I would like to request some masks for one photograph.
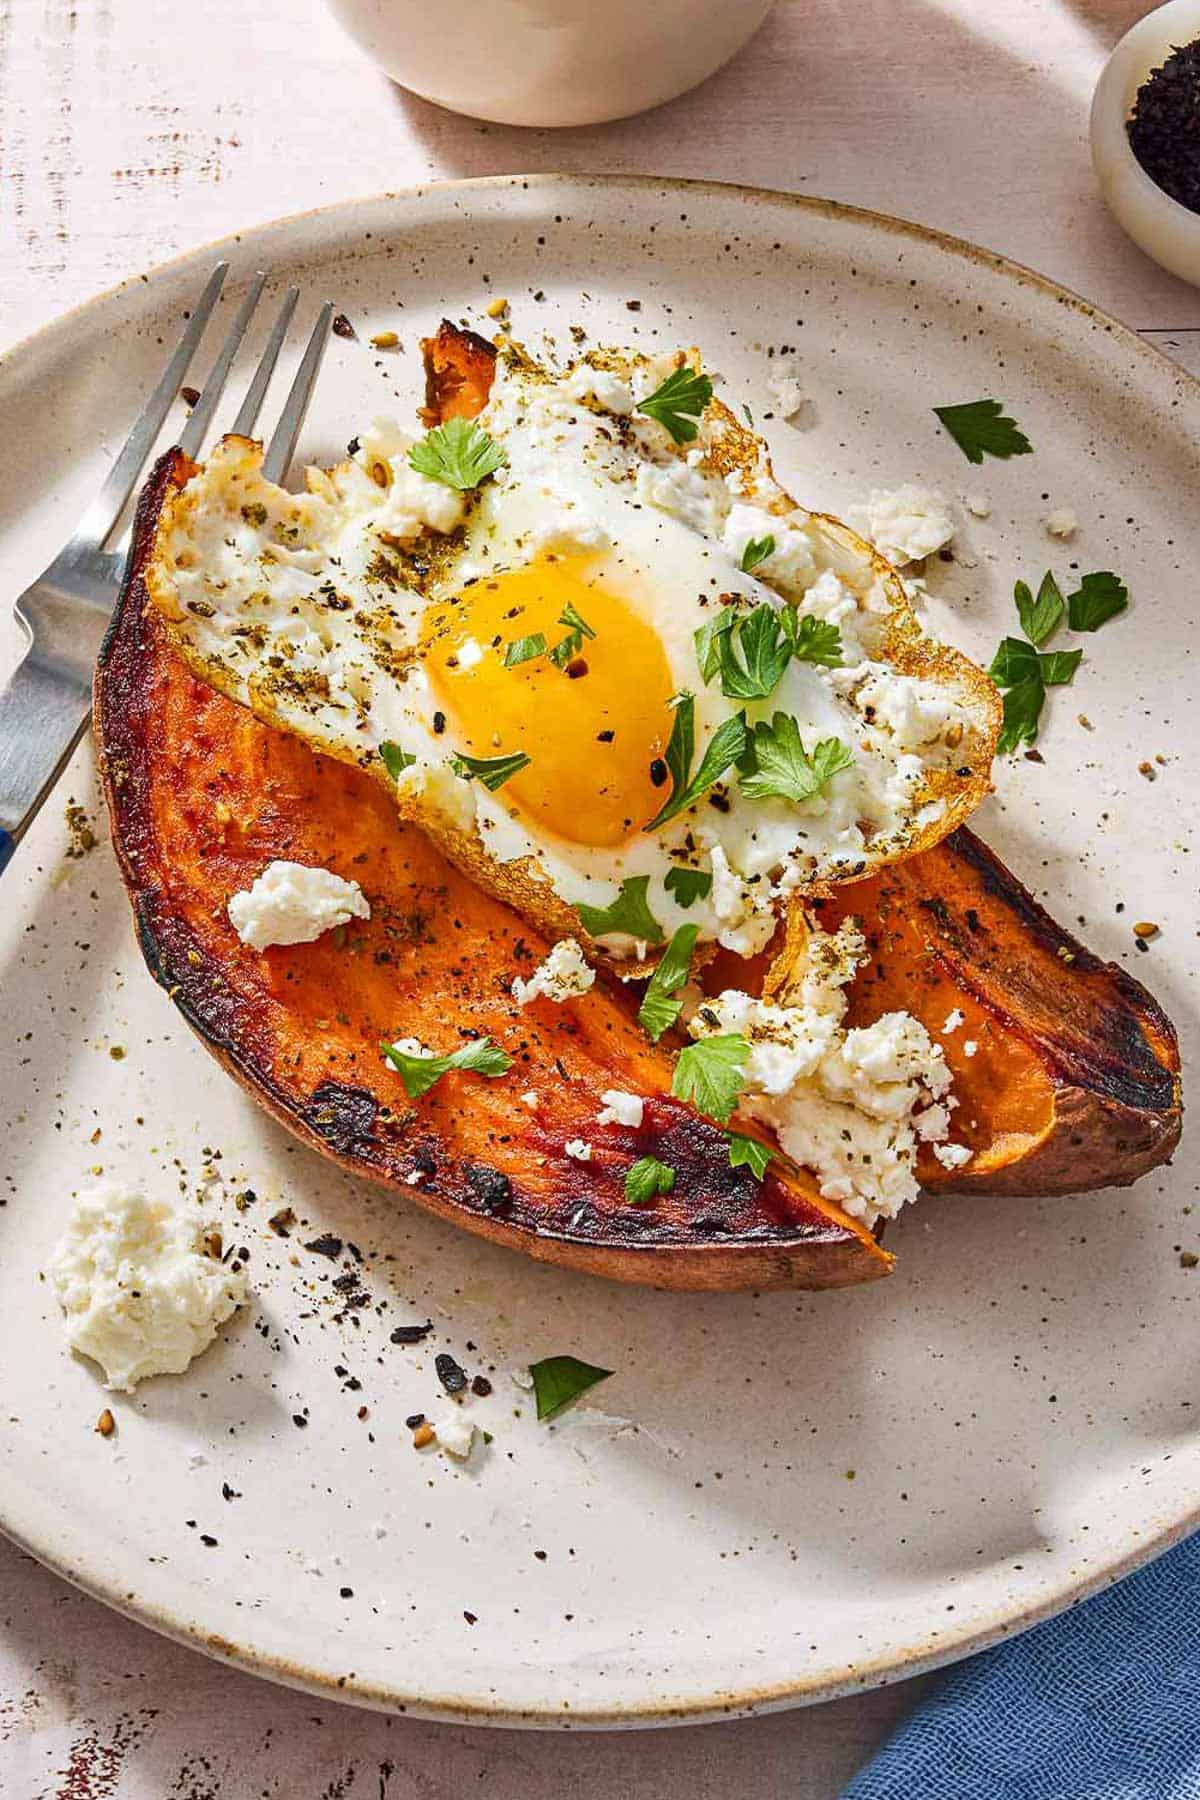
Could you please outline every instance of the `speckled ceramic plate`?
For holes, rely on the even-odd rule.
[[[1053,1201],[924,1201],[890,1233],[899,1268],[888,1283],[830,1295],[694,1296],[636,1291],[532,1264],[341,1176],[263,1117],[190,1036],[140,963],[85,749],[5,879],[1,939],[5,1129],[0,1145],[0,1523],[35,1555],[137,1619],[259,1673],[372,1705],[479,1722],[646,1725],[791,1704],[902,1676],[992,1642],[1118,1575],[1196,1523],[1200,1468],[1192,1323],[1200,1278],[1180,1254],[1200,1246],[1191,1151],[1129,1192]],[[695,341],[768,431],[792,490],[837,511],[870,488],[916,478],[990,498],[991,514],[965,524],[956,561],[931,570],[931,623],[985,661],[1012,621],[1013,578],[1112,567],[1130,582],[1132,610],[1089,641],[1075,687],[1052,694],[1039,760],[1004,768],[979,826],[1017,872],[1094,946],[1151,982],[1190,1050],[1196,1034],[1194,544],[1200,389],[1132,335],[1038,278],[958,243],[876,216],[766,193],[672,183],[539,178],[446,185],[281,222],[224,246],[242,276],[260,264],[345,307],[361,336],[332,344],[306,448],[331,455],[365,416],[414,404],[417,335],[443,313],[482,323],[489,296],[511,298],[515,329],[670,345]],[[92,1431],[106,1396],[89,1368],[67,1356],[43,1269],[75,1191],[94,1168],[166,1189],[207,1187],[228,1238],[247,1249],[255,1301],[190,1373],[114,1402],[115,1436]],[[211,260],[208,250],[122,288],[49,328],[0,363],[0,544],[14,592],[64,539]],[[464,1468],[412,1451],[404,1416],[437,1404],[433,1354],[447,1348],[495,1385],[472,1409],[494,1440]],[[1007,401],[1037,454],[969,468],[930,408],[988,395]],[[508,1370],[568,1350],[616,1371],[588,1404],[546,1428]],[[797,427],[771,418],[769,347],[797,352],[808,401]],[[322,1232],[358,1246],[367,1306],[347,1308],[333,1286],[340,1265],[301,1247]],[[69,795],[88,808],[101,842],[74,858],[63,812]],[[1049,505],[1073,505],[1082,525],[1068,548],[1042,528]],[[436,1331],[417,1349],[391,1345],[394,1325],[430,1317]],[[1162,925],[1150,953],[1134,956],[1131,920]],[[403,352],[371,353],[366,333],[396,328]],[[286,1241],[266,1221],[285,1204],[303,1223]]]

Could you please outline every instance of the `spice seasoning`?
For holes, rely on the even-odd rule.
[[[449,1353],[439,1353],[435,1359],[435,1368],[439,1379],[446,1392],[452,1394],[462,1392],[467,1386],[466,1372]]]
[[[1161,190],[1188,209],[1200,213],[1200,37],[1187,45],[1176,47],[1161,66],[1153,70],[1138,92],[1127,130],[1131,149],[1140,165]]]

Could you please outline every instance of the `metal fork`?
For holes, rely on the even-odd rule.
[[[147,462],[215,308],[230,266],[225,261],[215,267],[144,409],[72,537],[37,580],[18,598],[14,609],[28,640],[25,654],[0,696],[0,867],[2,871],[51,790],[89,720],[93,666],[121,584],[132,535],[130,527],[110,550],[106,547]],[[310,402],[335,309],[330,301],[321,310],[264,457],[263,472],[271,481],[284,482]],[[262,294],[267,275],[259,271],[241,303],[177,445],[188,457],[198,457],[239,347]],[[300,293],[293,286],[286,293],[231,430],[246,436],[253,432]]]

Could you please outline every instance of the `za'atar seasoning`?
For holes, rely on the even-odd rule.
[[[1176,48],[1160,67],[1154,69],[1139,90],[1127,128],[1132,152],[1146,173],[1169,196],[1192,211],[1200,213],[1200,39]]]

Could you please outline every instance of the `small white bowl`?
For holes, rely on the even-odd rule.
[[[329,0],[332,10],[366,53],[397,83],[455,112],[508,125],[544,127],[582,126],[624,117],[663,103],[699,84],[741,49],[769,12],[774,0],[457,0],[453,6],[431,4],[429,0]]]
[[[1187,45],[1200,35],[1200,0],[1169,0],[1137,23],[1116,45],[1102,73],[1093,98],[1090,127],[1093,164],[1104,197],[1111,211],[1136,244],[1169,272],[1200,286],[1200,213],[1193,212],[1166,194],[1141,167],[1130,148],[1126,126],[1138,91],[1152,70],[1163,63],[1175,46]]]

